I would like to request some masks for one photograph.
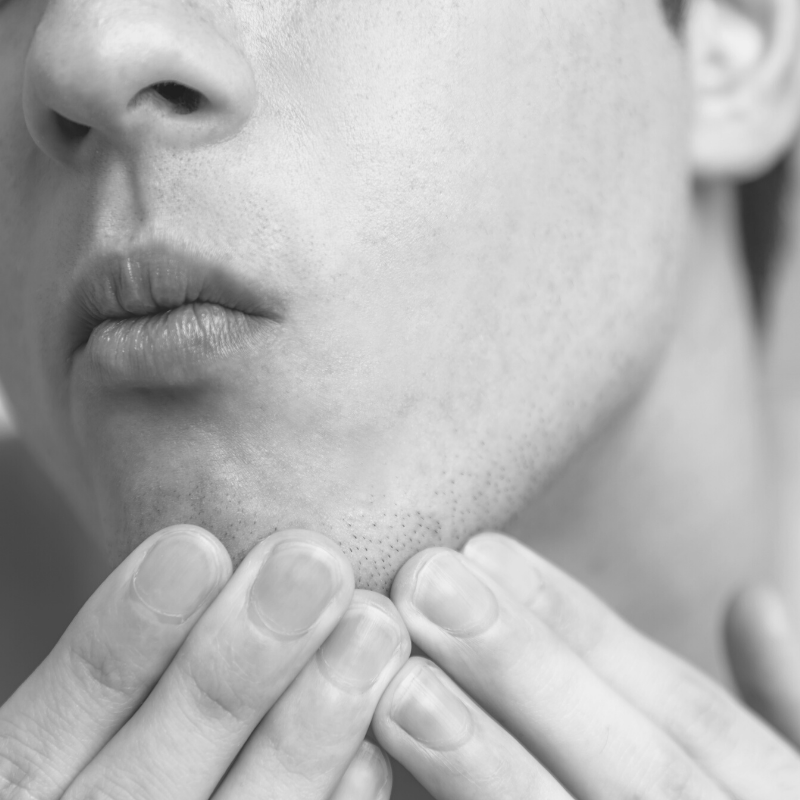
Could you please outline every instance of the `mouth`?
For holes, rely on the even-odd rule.
[[[252,347],[266,335],[273,334],[282,317],[282,303],[223,261],[212,258],[192,247],[177,247],[161,242],[126,250],[106,251],[81,268],[73,294],[74,320],[72,363],[104,383],[146,386],[176,386],[207,377],[218,364]]]

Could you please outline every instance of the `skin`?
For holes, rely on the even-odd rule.
[[[767,332],[769,391],[776,421],[776,437],[782,477],[781,530],[782,550],[788,554],[777,571],[777,581],[782,593],[787,599],[793,624],[800,629],[800,591],[797,587],[792,566],[800,555],[800,509],[798,502],[800,482],[800,366],[794,344],[798,335],[797,309],[800,302],[800,239],[797,222],[800,218],[800,195],[798,191],[798,159],[796,154],[792,161],[790,182],[783,213],[786,231],[776,266],[776,277],[769,298],[769,324]]]
[[[800,594],[797,587],[796,572],[800,542],[800,511],[798,507],[800,468],[798,412],[800,401],[796,347],[800,298],[800,239],[797,222],[800,218],[800,194],[798,190],[798,157],[795,149],[782,210],[783,234],[767,301],[767,324],[764,336],[769,380],[769,397],[774,409],[774,430],[780,465],[780,521],[777,551],[783,555],[775,573],[775,584],[781,593],[764,586],[753,587],[736,598],[726,619],[726,641],[736,682],[747,702],[800,748],[800,695],[795,677],[800,669]]]
[[[300,531],[280,533],[255,547],[232,576],[229,556],[217,539],[200,529],[177,525],[146,540],[98,589],[49,656],[0,711],[0,794],[5,798],[208,798],[247,800],[263,796],[265,784],[275,798],[386,800],[392,775],[373,745],[360,744],[370,722],[381,747],[400,761],[437,800],[543,797],[555,800],[603,800],[620,796],[790,799],[800,781],[800,753],[702,673],[630,627],[585,588],[513,539],[495,533],[473,537],[461,553],[431,547],[406,562],[393,584],[391,602],[379,594],[353,589],[352,569],[341,551],[326,536]],[[277,563],[294,582],[276,591]],[[437,663],[409,655],[411,638]],[[359,640],[347,626],[370,619]],[[425,792],[418,784],[413,792],[392,795],[422,800]],[[320,585],[328,585],[328,603],[317,603]]]
[[[645,629],[682,640],[685,654],[705,639],[721,598],[735,581],[757,570],[770,464],[740,257],[733,243],[731,191],[717,179],[691,183],[715,126],[699,124],[693,147],[688,140],[691,95],[681,49],[655,7],[632,2],[468,5],[453,9],[358,7],[302,9],[126,4],[98,26],[94,1],[23,6],[13,0],[2,9],[32,35],[22,116],[13,90],[4,155],[9,251],[3,318],[18,336],[1,353],[24,433],[78,495],[119,559],[133,549],[51,656],[1,711],[6,789],[48,796],[160,796],[207,797],[222,778],[218,796],[258,797],[268,779],[287,797],[325,798],[359,772],[359,744],[371,718],[377,738],[435,796],[524,797],[537,785],[545,796],[591,800],[647,792],[789,798],[800,777],[798,755],[711,682],[621,623],[614,611],[522,547],[504,559],[473,538],[460,556],[430,545],[457,546],[481,528],[501,526],[564,561],[626,612],[640,606]],[[229,359],[187,391],[115,391],[70,355],[69,270],[92,242],[138,225],[171,226],[257,267],[267,293],[279,294],[281,314],[260,346]],[[107,85],[115,70],[98,69],[94,36],[153,17],[203,43],[211,96],[220,61],[253,73],[253,85],[189,135],[160,115],[151,95],[124,117]],[[134,549],[158,524],[200,521],[221,537],[194,530],[223,564],[200,608],[169,628],[159,614],[128,625],[137,570],[158,537]],[[340,574],[337,591],[309,628],[281,645],[249,628],[253,576],[271,549],[298,537],[325,552]],[[321,666],[330,633],[358,603],[380,604],[399,643],[370,686],[343,704]],[[409,731],[430,719],[430,693],[406,682],[422,665],[407,658],[410,639],[432,655],[443,686],[467,712],[457,740],[432,742]],[[71,150],[44,125],[36,93],[88,128],[96,147]],[[9,39],[2,81],[20,87],[24,48]],[[427,564],[448,558],[424,605],[415,594]],[[157,596],[182,599],[189,590],[164,568]],[[357,586],[385,590],[394,576],[391,602]],[[701,160],[712,172],[732,149]],[[388,785],[376,778],[365,797],[380,797]],[[321,531],[266,534],[298,524]],[[676,716],[665,701],[678,696],[686,713]],[[741,163],[753,165],[766,157],[752,148]],[[348,721],[345,745],[328,746]],[[699,595],[696,577],[714,574]],[[476,187],[475,163],[487,172]]]
[[[491,534],[474,537],[460,554],[432,548],[405,564],[393,586],[392,596],[414,639],[437,664],[413,658],[399,671],[380,701],[374,723],[380,743],[408,766],[437,800],[538,796],[560,800],[628,797],[791,798],[800,784],[800,754],[702,674],[637,633],[576,582],[510,538]]]
[[[22,431],[104,537],[117,562],[153,530],[182,521],[203,525],[221,538],[237,563],[258,540],[281,527],[319,530],[340,543],[353,562],[359,586],[385,591],[401,563],[424,545],[457,546],[478,530],[503,526],[608,417],[641,392],[667,340],[683,268],[688,162],[680,49],[655,3],[580,3],[409,5],[399,11],[387,4],[318,5],[290,15],[283,4],[204,2],[201,7],[124,1],[112,15],[132,38],[142,18],[191,31],[213,70],[215,52],[253,74],[255,96],[247,121],[222,116],[227,137],[200,147],[188,136],[166,145],[155,109],[143,105],[144,127],[115,125],[102,106],[82,105],[81,94],[99,56],[95,20],[109,11],[106,2],[10,2],[3,5],[0,179],[0,238],[3,242],[0,363]],[[228,361],[188,393],[118,393],[79,373],[70,357],[68,290],[77,262],[92,244],[152,229],[174,230],[230,258],[283,300],[283,319],[252,351]],[[92,127],[92,157],[72,161],[33,123],[41,148],[31,138],[19,100],[25,54],[33,43],[27,67],[45,95],[54,80],[62,114]]]

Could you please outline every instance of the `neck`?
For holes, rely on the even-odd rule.
[[[658,365],[634,402],[575,457],[558,478],[517,517],[510,531],[585,584],[640,629],[719,678],[725,677],[719,642],[725,605],[737,588],[764,573],[768,555],[770,459],[760,384],[757,345],[734,221],[733,197],[725,188],[698,189],[697,207],[679,309],[679,319]]]

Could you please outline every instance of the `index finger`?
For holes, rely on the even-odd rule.
[[[201,528],[184,525],[165,529],[146,540],[108,577],[87,602],[45,660],[0,709],[0,794],[9,789],[42,800],[61,797],[68,785],[142,703],[194,625],[232,573],[230,559],[220,542]]]

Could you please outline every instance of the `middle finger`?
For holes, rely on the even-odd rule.
[[[214,795],[214,800],[257,800],[265,796],[265,786],[269,786],[269,797],[296,800],[318,800],[331,796],[364,739],[375,708],[384,690],[410,653],[410,639],[398,612],[387,598],[369,591],[357,590],[350,606],[337,627],[255,730],[222,785]]]

